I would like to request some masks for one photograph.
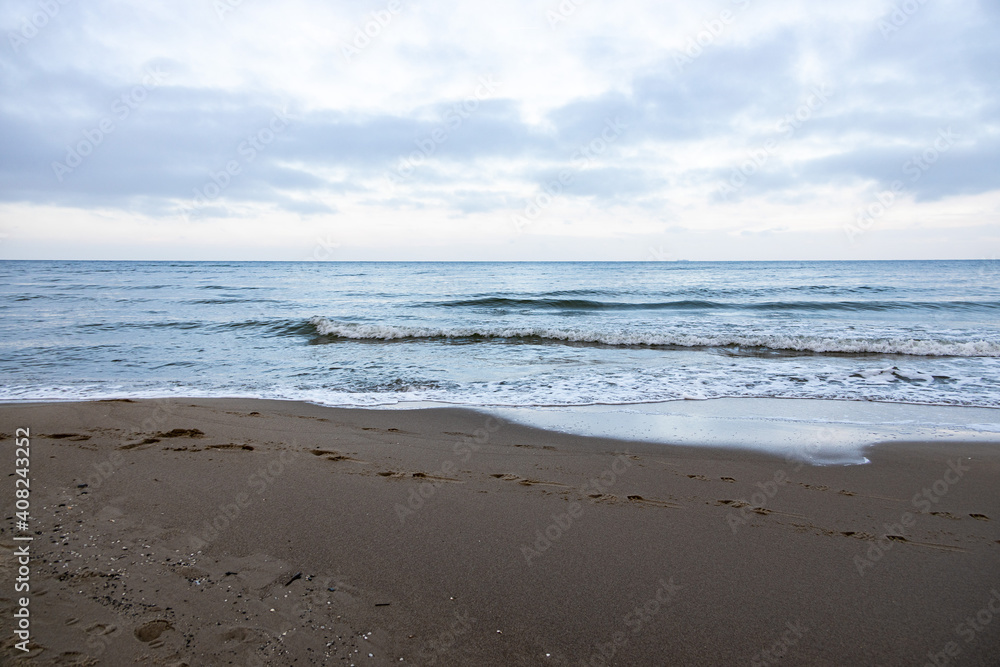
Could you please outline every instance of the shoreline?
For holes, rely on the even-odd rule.
[[[755,451],[822,465],[862,465],[869,462],[867,455],[874,448],[890,442],[986,442],[1000,447],[1000,408],[957,405],[921,404],[885,401],[808,398],[740,397],[568,405],[473,405],[423,401],[370,405],[330,405],[314,401],[278,398],[164,396],[155,398],[108,398],[88,400],[18,401],[0,402],[0,407],[123,401],[263,401],[283,405],[380,412],[409,412],[427,410],[463,410],[495,417],[547,431],[631,442],[648,442],[670,447],[687,446]]]
[[[0,406],[33,404],[85,403],[123,401],[189,400],[226,400],[271,401],[299,403],[334,409],[420,409],[438,407],[444,408],[485,409],[523,408],[527,409],[607,407],[624,407],[648,405],[694,403],[725,400],[740,401],[816,401],[852,404],[901,405],[919,407],[964,408],[980,410],[1000,410],[1000,406],[955,404],[951,403],[924,403],[863,398],[831,398],[796,396],[726,396],[703,398],[681,398],[666,400],[654,400],[619,402],[600,402],[565,404],[556,403],[523,405],[519,404],[470,404],[428,400],[400,401],[367,405],[326,403],[299,398],[223,395],[206,396],[181,394],[152,396],[124,395],[113,394],[106,396],[77,396],[69,398],[53,397],[13,398],[0,398]]]
[[[752,450],[636,442],[540,430],[468,409],[373,410],[274,400],[176,398],[1,404],[3,443],[12,448],[15,428],[31,428],[32,576],[32,663],[93,659],[95,664],[289,664],[322,664],[348,658],[359,664],[711,664],[749,662],[830,664],[919,663],[945,650],[958,650],[963,664],[988,664],[1000,651],[1000,619],[960,634],[955,628],[989,604],[992,588],[1000,589],[1000,451],[993,443],[892,442],[866,448],[866,466],[820,466]],[[0,645],[6,658],[19,657],[6,629]],[[13,594],[0,595],[1,615],[12,619]],[[15,548],[9,521],[0,533],[4,550]],[[4,474],[4,498],[14,498],[14,476]],[[4,558],[4,580],[12,579],[12,557]]]

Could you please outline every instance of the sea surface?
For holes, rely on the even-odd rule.
[[[296,399],[329,405],[382,406],[428,401],[481,407],[614,405],[731,397],[839,399],[917,404],[1000,407],[1000,272],[995,261],[536,263],[134,262],[0,261],[0,401],[171,396],[221,396]]]

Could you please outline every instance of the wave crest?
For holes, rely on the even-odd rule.
[[[518,298],[489,296],[457,300],[424,303],[424,306],[447,308],[532,309],[557,310],[598,310],[619,311],[642,310],[712,310],[822,312],[827,311],[870,311],[877,312],[901,310],[926,310],[991,311],[1000,310],[1000,303],[989,301],[845,301],[788,301],[728,302],[699,299],[686,299],[667,301],[645,302],[602,301],[586,299],[560,298]]]
[[[622,331],[606,332],[586,330],[522,327],[433,328],[345,322],[317,316],[309,320],[319,336],[344,339],[393,341],[411,339],[443,339],[535,340],[562,343],[583,343],[627,347],[733,348],[741,347],[790,352],[857,354],[891,354],[921,356],[1000,357],[1000,343],[983,340],[964,341],[870,338],[827,338],[815,336],[768,335],[707,335],[663,334]]]

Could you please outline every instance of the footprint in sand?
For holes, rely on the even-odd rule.
[[[410,476],[417,479],[424,479],[432,481],[441,481],[454,482],[461,483],[461,480],[455,478],[451,478],[419,472],[413,472]]]
[[[382,471],[375,473],[379,476],[389,478],[411,478],[429,481],[445,481],[449,482],[462,483],[460,479],[451,478],[419,472],[412,473],[392,471]]]
[[[173,438],[182,437],[199,438],[204,437],[205,434],[199,429],[184,429],[176,428],[168,431],[155,434],[154,437],[163,438]]]
[[[118,629],[116,625],[108,625],[100,623],[94,623],[84,629],[89,634],[109,635],[115,633]]]
[[[696,479],[702,481],[708,481],[708,477],[698,474],[688,474],[687,477],[692,479]]]
[[[505,481],[517,481],[520,485],[527,486],[546,486],[567,487],[568,485],[562,483],[545,481],[525,478],[523,479],[517,475],[511,474],[491,474],[491,477]]]
[[[157,433],[150,437],[145,437],[142,441],[121,446],[117,449],[124,450],[130,450],[145,445],[158,443],[165,438],[178,438],[182,437],[195,438],[200,438],[204,437],[204,433],[198,429],[173,429],[169,431]]]
[[[562,483],[545,481],[530,479],[523,479],[518,481],[519,484],[525,486],[546,486],[567,487],[568,485]]]
[[[317,449],[309,450],[313,455],[318,456],[330,461],[347,461],[361,463],[367,463],[367,462],[352,458],[336,451]]]
[[[970,513],[969,516],[976,519],[984,521],[990,521],[989,517],[983,514],[977,513]]]
[[[136,448],[144,445],[153,444],[161,441],[157,438],[147,438],[143,440],[144,441],[129,444],[118,447],[118,449],[123,450],[128,450]]]
[[[155,620],[145,623],[134,630],[134,635],[140,642],[148,643],[157,639],[166,631],[173,628],[166,620]]]
[[[910,540],[903,536],[897,535],[890,535],[888,534],[883,537],[892,541],[947,551],[958,552],[966,552],[967,550],[963,548],[954,546],[934,543],[921,542]]]
[[[250,633],[249,633],[248,628],[240,627],[227,630],[222,633],[220,637],[221,641],[237,641],[241,642],[246,641]]]
[[[633,494],[626,497],[631,502],[659,507],[665,507],[679,509],[684,508],[680,505],[679,505],[665,501],[654,499],[647,499],[640,495]]]

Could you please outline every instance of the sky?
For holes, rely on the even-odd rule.
[[[964,0],[855,1],[739,0],[697,2],[562,0],[497,3],[397,0],[351,2],[232,0],[113,1],[100,0],[4,0],[0,13],[0,259],[413,260],[617,260],[998,259],[1000,237],[1000,2]]]

